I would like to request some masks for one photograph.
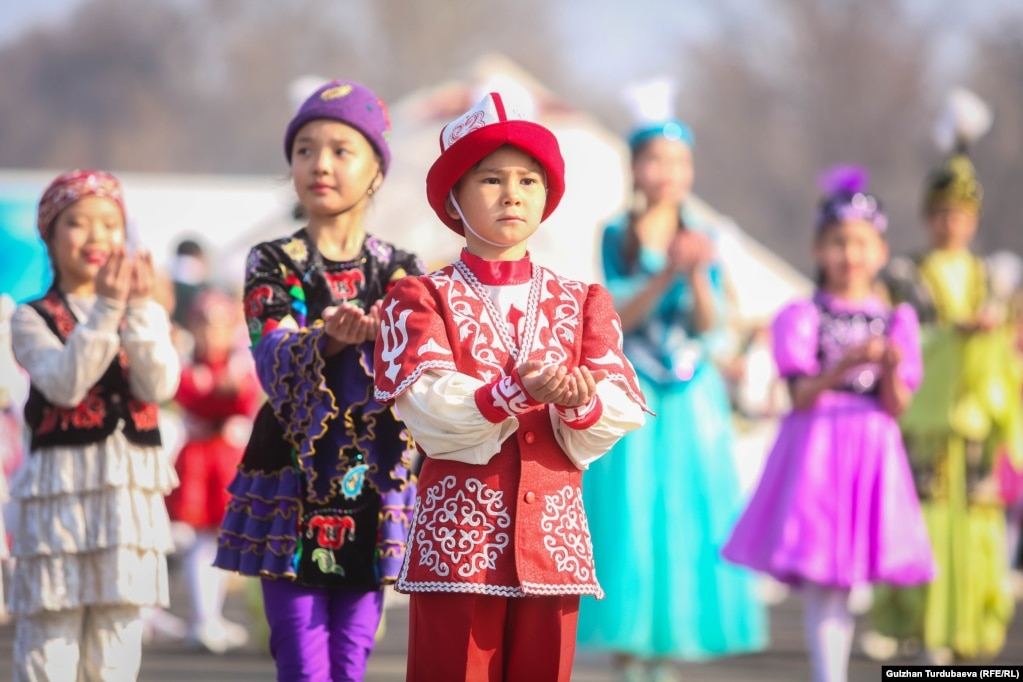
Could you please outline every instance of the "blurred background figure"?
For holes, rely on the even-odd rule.
[[[197,239],[187,238],[178,242],[169,269],[173,296],[171,318],[174,327],[175,343],[184,357],[190,354],[193,341],[189,332],[189,316],[192,311],[193,300],[210,285],[210,268],[205,251]]]
[[[4,292],[0,297],[0,616],[6,615],[6,601],[3,589],[9,570],[9,549],[4,512],[8,498],[9,479],[20,465],[23,455],[23,433],[22,411],[28,392],[28,379],[15,361],[11,345],[11,319],[16,306],[14,300]]]
[[[227,573],[212,566],[216,553],[216,533],[230,498],[227,488],[235,474],[251,430],[251,423],[262,397],[249,350],[242,317],[240,300],[215,288],[207,288],[192,297],[183,323],[192,340],[192,352],[183,364],[180,384],[175,399],[183,412],[186,440],[174,463],[181,483],[166,500],[171,520],[190,529],[192,533],[176,533],[176,537],[192,540],[184,549],[183,564],[190,600],[189,640],[216,654],[243,646],[248,642],[247,629],[223,617]]]
[[[196,240],[189,238],[179,242],[172,262],[170,275],[173,283],[175,305],[171,320],[184,328],[188,326],[188,317],[192,310],[192,303],[195,298],[208,284],[210,277],[209,267],[203,247]]]
[[[1013,461],[1010,450],[1004,446],[996,455],[995,472],[1001,498],[1006,508],[1007,542],[1007,554],[1011,572],[1013,592],[1017,601],[1023,600],[1023,466]],[[1008,252],[1002,252],[989,259],[992,273],[1001,272],[1003,285],[1013,287],[1007,308],[1009,328],[1013,330],[1015,357],[1014,369],[1023,388],[1023,318],[1023,258]]]
[[[674,680],[673,660],[693,660],[757,650],[767,646],[766,612],[756,598],[754,575],[726,563],[718,554],[741,508],[738,479],[734,466],[731,409],[724,382],[714,360],[727,312],[723,269],[716,252],[714,225],[700,223],[686,206],[693,180],[693,134],[685,123],[672,117],[672,84],[659,80],[632,92],[640,124],[629,137],[634,183],[633,206],[604,229],[602,251],[605,281],[621,318],[625,352],[636,369],[651,409],[659,416],[627,436],[586,471],[583,490],[593,540],[596,569],[607,596],[602,601],[584,600],[579,611],[579,645],[614,653],[623,680]]]
[[[969,154],[970,146],[991,127],[991,111],[970,91],[956,90],[950,93],[935,136],[949,154],[927,179],[921,208],[930,243],[924,253],[893,259],[883,279],[893,301],[912,304],[922,324],[924,381],[900,423],[938,567],[937,578],[927,586],[902,590],[878,589],[872,615],[875,632],[866,633],[863,643],[867,654],[880,659],[922,648],[928,660],[939,663],[996,656],[1003,647],[1014,604],[1008,588],[1005,515],[994,474],[995,456],[1002,451],[1016,467],[1023,464],[1023,411],[1010,328],[1006,325],[1005,308],[983,259],[971,251],[981,215],[983,189]]]

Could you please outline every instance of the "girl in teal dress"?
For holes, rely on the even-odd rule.
[[[682,122],[671,120],[638,130],[629,138],[638,207],[604,228],[602,251],[605,279],[622,321],[625,353],[635,366],[651,409],[659,416],[628,435],[584,474],[584,497],[592,535],[597,574],[608,596],[602,601],[584,600],[579,615],[579,646],[614,652],[624,680],[673,680],[672,660],[696,660],[763,649],[767,644],[766,613],[755,595],[755,576],[725,562],[718,554],[742,508],[734,462],[730,407],[724,382],[712,359],[716,337],[721,337],[726,315],[726,296],[721,268],[714,253],[713,226],[697,223],[684,204],[692,182],[692,134]]]

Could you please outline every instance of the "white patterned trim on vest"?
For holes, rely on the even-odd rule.
[[[408,574],[411,562],[415,552],[414,538],[416,537],[421,498],[417,497],[413,511],[408,544],[400,573],[394,587],[399,593],[430,592],[465,593],[507,597],[546,596],[569,595],[594,596],[598,599],[603,599],[605,594],[595,579],[589,584],[549,584],[524,581],[521,586],[485,584],[466,582],[430,581],[409,581]]]
[[[395,589],[401,593],[426,592],[439,592],[469,594],[480,594],[505,597],[556,596],[593,596],[598,599],[603,599],[605,594],[598,584],[566,584],[562,585],[527,582],[522,582],[522,587],[493,585],[476,583],[466,583],[431,581],[410,582],[401,578],[395,585]]]
[[[387,402],[395,399],[403,393],[409,387],[421,378],[424,373],[432,369],[458,371],[455,363],[448,361],[427,361],[419,364],[392,392],[384,391],[374,386],[374,399],[380,402]]]
[[[516,361],[521,357],[528,357],[530,350],[529,346],[534,336],[534,328],[536,324],[541,290],[541,269],[534,265],[532,266],[531,283],[525,315],[525,324],[521,337],[524,346],[517,345],[506,326],[500,323],[502,317],[490,294],[475,275],[463,261],[459,260],[455,264],[456,270],[471,290],[479,299],[486,309],[492,321],[492,326],[496,331],[504,347]]]
[[[544,533],[543,544],[554,561],[558,571],[570,573],[576,581],[584,583],[595,580],[592,553],[592,547],[587,520],[580,493],[571,486],[565,486],[554,494],[545,495],[545,506],[541,518],[540,527]]]
[[[496,568],[498,558],[512,542],[508,530],[512,524],[512,518],[503,499],[503,491],[486,486],[480,479],[471,478],[460,481],[452,474],[420,493],[421,506],[417,508],[415,542],[421,565],[440,577],[450,577],[453,568],[459,577],[468,578],[483,570]]]
[[[405,360],[405,350],[409,341],[409,337],[406,327],[406,320],[413,310],[409,306],[396,311],[398,300],[392,300],[383,312],[381,322],[380,335],[382,348],[381,355],[382,366],[387,365],[384,374],[391,382],[397,377]],[[385,402],[395,399],[420,378],[423,373],[431,369],[436,369],[456,371],[456,365],[452,359],[434,359],[421,362],[391,391],[383,391],[374,385],[374,399]],[[441,348],[432,338],[427,340],[419,350],[421,354],[424,349],[450,356],[451,351]]]
[[[522,584],[526,595],[545,596],[569,595],[592,596],[602,600],[606,595],[598,583],[557,585],[524,581]]]

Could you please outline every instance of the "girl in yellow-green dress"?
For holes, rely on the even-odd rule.
[[[1020,405],[1020,384],[1012,346],[1012,332],[992,304],[985,262],[968,248],[979,224],[983,191],[967,152],[968,130],[958,128],[953,154],[927,179],[923,209],[932,247],[916,257],[893,259],[884,279],[893,301],[911,303],[920,318],[925,380],[900,423],[938,568],[937,578],[926,587],[878,590],[871,618],[875,630],[864,643],[868,654],[886,658],[910,643],[922,646],[926,657],[937,663],[995,656],[1003,648],[1014,605],[1008,587],[1005,518],[993,471],[995,456],[1003,450],[1018,468],[1023,462],[1023,412]]]

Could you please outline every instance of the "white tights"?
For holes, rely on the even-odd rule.
[[[813,682],[846,682],[855,621],[848,604],[850,590],[809,583],[804,588],[804,628],[811,659]]]
[[[74,609],[21,616],[16,620],[13,653],[13,678],[15,682],[90,682],[136,680],[141,665],[143,626],[139,607],[132,605],[97,605]]]
[[[216,535],[214,531],[197,531],[194,544],[187,550],[184,559],[185,571],[190,590],[192,613],[192,625],[198,625],[220,621],[225,600],[225,586],[226,573],[212,565],[216,555],[217,547]]]

